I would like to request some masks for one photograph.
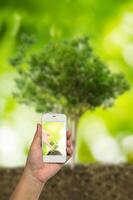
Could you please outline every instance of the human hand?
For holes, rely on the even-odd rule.
[[[37,180],[38,181],[42,183],[46,183],[48,179],[49,179],[57,173],[61,168],[64,164],[62,163],[47,163],[43,162],[42,147],[41,148],[42,136],[42,128],[41,124],[37,124],[37,129],[32,143],[30,149],[28,157],[26,164],[25,170],[27,174],[28,175],[32,178]],[[67,152],[67,160],[69,160],[72,155],[72,147],[71,136],[71,132],[69,131],[67,131]]]

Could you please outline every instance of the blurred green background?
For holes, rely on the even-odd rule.
[[[132,88],[133,82],[133,4],[132,0],[107,0],[56,0],[57,1],[49,0],[27,0],[19,1],[15,0],[9,1],[0,1],[0,166],[19,166],[24,165],[28,149],[33,137],[37,122],[41,121],[41,115],[35,112],[34,108],[18,104],[12,95],[15,87],[14,79],[16,75],[16,71],[9,63],[9,59],[17,47],[20,35],[24,33],[29,34],[37,35],[37,48],[51,40],[68,39],[76,36],[89,35],[94,52],[107,64],[112,71],[124,73],[126,78],[131,86],[131,90],[119,97],[112,108],[104,109],[98,108],[94,111],[88,111],[81,116],[78,126],[78,133],[76,151],[76,163],[90,163],[97,162],[108,163],[133,162],[133,118],[132,120],[133,92]]]

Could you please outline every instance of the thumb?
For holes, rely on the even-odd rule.
[[[35,133],[31,146],[32,149],[36,149],[41,147],[42,138],[41,140],[42,136],[42,128],[41,124],[37,124],[36,132]]]

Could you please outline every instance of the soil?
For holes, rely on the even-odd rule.
[[[40,197],[40,200],[98,200],[133,200],[133,165],[129,164],[123,165],[100,165],[96,164],[94,165],[88,165],[84,166],[82,165],[78,165],[72,169],[68,166],[63,167],[62,169],[55,177],[48,181]],[[23,168],[17,168],[15,169],[0,169],[0,200],[7,200],[15,187],[22,173]]]
[[[61,151],[55,150],[50,150],[47,155],[63,155],[59,152]]]

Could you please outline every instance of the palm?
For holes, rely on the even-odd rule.
[[[28,161],[33,171],[33,173],[35,176],[37,178],[42,181],[46,180],[47,178],[47,180],[51,177],[57,173],[62,166],[63,164],[54,163],[50,164],[48,163],[44,163],[42,157],[43,157],[42,155],[42,151],[41,147],[39,148],[31,149],[29,154]]]

